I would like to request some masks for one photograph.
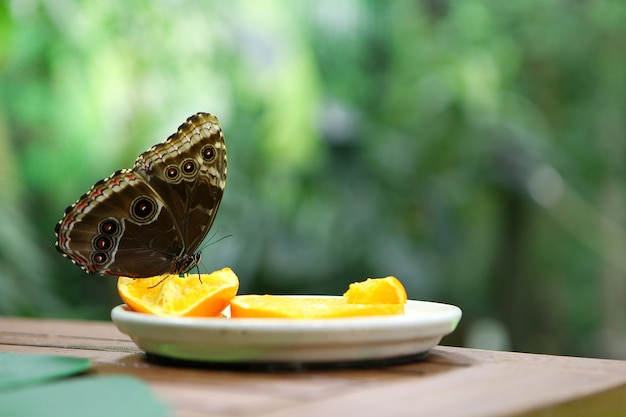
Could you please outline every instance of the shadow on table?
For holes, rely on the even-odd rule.
[[[395,373],[425,374],[429,375],[450,370],[466,367],[472,365],[472,360],[458,352],[435,348],[430,351],[412,355],[382,359],[330,362],[216,362],[176,359],[158,355],[142,353],[129,355],[117,361],[119,365],[137,368],[149,367],[154,365],[172,368],[202,369],[243,372],[265,372],[269,373],[280,372],[302,372],[348,370],[382,370]]]

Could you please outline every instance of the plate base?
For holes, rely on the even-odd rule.
[[[422,361],[428,356],[429,351],[397,357],[388,358],[348,361],[326,362],[269,362],[265,361],[253,362],[235,362],[199,361],[180,359],[149,353],[145,354],[147,360],[160,365],[178,367],[199,368],[215,370],[240,371],[247,372],[274,372],[278,371],[287,372],[299,372],[313,370],[325,370],[358,369],[395,366]]]

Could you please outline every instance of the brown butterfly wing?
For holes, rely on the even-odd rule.
[[[74,204],[68,208],[64,217],[57,227],[57,249],[88,273],[102,275],[151,276],[168,272],[173,258],[183,246],[180,234],[174,227],[174,217],[164,209],[164,205],[155,195],[153,190],[143,178],[130,170],[122,170],[96,184]]]
[[[214,220],[224,190],[226,170],[226,156],[222,133],[216,118],[210,114],[200,113],[191,117],[179,127],[178,131],[163,143],[156,145],[138,157],[133,170],[121,170],[94,185],[92,189],[66,210],[65,215],[56,228],[57,238],[56,247],[60,252],[89,273],[101,275],[121,275],[133,277],[147,277],[165,273],[181,273],[196,262],[186,262],[202,242]]]
[[[168,210],[176,220],[176,225],[183,237],[186,255],[196,251],[206,236],[214,221],[221,201],[226,181],[227,169],[226,149],[222,132],[218,119],[212,114],[198,113],[187,120],[178,130],[163,143],[156,145],[138,157],[134,169],[137,173],[143,176],[165,203]]]

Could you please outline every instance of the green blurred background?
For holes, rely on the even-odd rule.
[[[212,240],[233,235],[204,249],[203,269],[233,268],[241,279],[241,292],[341,294],[350,282],[373,276],[396,275],[406,285],[410,298],[454,303],[465,313],[458,331],[445,339],[446,344],[560,354],[626,358],[626,3],[622,1],[431,1],[196,1],[14,0],[0,5],[0,314],[108,320],[109,309],[120,302],[113,277],[89,277],[54,250],[54,227],[65,209],[95,182],[119,168],[130,167],[139,153],[167,137],[186,117],[200,110],[215,113],[223,124],[229,152],[229,179]]]

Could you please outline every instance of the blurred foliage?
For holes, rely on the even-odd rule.
[[[212,239],[233,235],[204,249],[203,265],[208,271],[230,265],[240,276],[243,292],[340,294],[351,281],[394,273],[405,283],[411,298],[455,303],[465,310],[461,328],[445,341],[460,345],[591,356],[626,357],[626,56],[624,52],[626,4],[620,0],[499,2],[427,0],[411,1],[161,1],[14,0],[0,5],[0,314],[106,319],[110,308],[118,302],[114,278],[89,277],[55,252],[53,230],[64,209],[97,180],[122,167],[130,167],[139,153],[168,136],[186,117],[198,111],[211,111],[221,119],[229,150],[229,180]]]

